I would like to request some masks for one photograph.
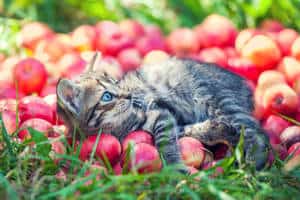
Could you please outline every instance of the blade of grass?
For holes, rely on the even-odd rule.
[[[0,173],[0,187],[4,187],[1,189],[4,189],[6,194],[5,194],[7,198],[7,199],[12,200],[17,200],[19,199],[17,191],[15,190],[9,182],[3,175],[4,174]],[[2,198],[6,198],[4,197],[2,196]]]
[[[2,135],[7,148],[9,153],[9,160],[12,161],[16,161],[17,159],[17,157],[15,153],[13,148],[13,144],[11,139],[5,127],[4,122],[3,123],[1,112],[0,114],[0,126]]]

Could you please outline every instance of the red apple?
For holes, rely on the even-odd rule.
[[[145,64],[149,64],[158,63],[168,59],[170,56],[166,52],[159,50],[154,50],[152,51],[151,51],[144,56],[142,63]]]
[[[45,67],[42,63],[37,60],[33,58],[22,59],[15,67],[14,70],[14,78],[18,85],[18,89],[26,94],[30,94],[35,92],[39,93],[45,85],[46,83],[47,77],[47,73]]]
[[[55,111],[56,111],[57,98],[56,94],[50,94],[44,97],[43,98],[44,102],[48,104],[50,107],[51,105],[52,110]]]
[[[99,163],[97,162],[96,162],[89,166],[89,167],[85,172],[84,176],[87,177],[91,175],[91,174],[96,175],[95,179],[91,179],[93,178],[86,180],[87,181],[83,184],[86,186],[90,186],[89,185],[93,184],[96,178],[96,181],[99,181],[102,177],[103,179],[103,175],[107,175],[108,173],[107,169]]]
[[[68,134],[70,134],[68,129],[69,129],[66,125],[60,124],[62,125],[53,125],[53,127],[52,125],[53,131],[48,134],[48,137],[51,138],[55,138],[61,136],[65,136],[67,140],[68,143],[69,141],[68,142],[69,137],[71,141],[70,140],[70,144],[72,147],[72,143],[73,137]]]
[[[261,111],[260,115],[261,114],[265,115],[266,114],[270,112],[262,105],[263,98],[263,94],[264,95],[266,90],[275,85],[280,84],[286,84],[285,78],[283,74],[281,72],[274,70],[267,70],[263,72],[262,72],[259,77],[257,82],[257,86],[255,89],[254,93],[255,107]],[[256,116],[260,119],[261,119],[262,115],[261,117]]]
[[[139,130],[141,131],[134,131],[129,133],[125,138],[122,143],[122,147],[123,151],[127,151],[126,150],[130,142],[132,142],[136,144],[143,143],[149,144],[150,145],[154,145],[152,136],[147,132],[145,131]]]
[[[264,20],[260,25],[260,27],[263,31],[272,32],[279,32],[284,29],[284,28],[283,24],[276,20],[268,19]]]
[[[11,98],[16,99],[18,95],[18,99],[19,99],[25,96],[25,94],[21,91],[16,91],[15,85],[14,87],[12,84],[9,84],[5,85],[5,83],[0,83],[1,84],[3,84],[3,86],[1,86],[0,91],[0,99],[4,99]]]
[[[299,122],[300,122],[300,111],[298,110],[294,117],[295,120]],[[0,109],[1,111],[1,107]],[[0,102],[0,104],[1,104],[1,103]]]
[[[71,34],[63,33],[56,33],[56,35],[55,36],[58,42],[66,46],[71,47],[73,46]]]
[[[300,62],[295,59],[296,58],[290,57],[284,57],[278,67],[278,70],[284,74],[286,79],[290,85],[292,85],[297,77],[298,76],[300,75]]]
[[[280,135],[278,135],[275,133],[271,131],[266,131],[267,136],[268,134],[269,141],[272,147],[275,148],[279,145],[281,145],[281,142]]]
[[[112,22],[108,22],[104,21],[105,22],[101,22],[96,25],[96,29],[99,35],[97,39],[97,49],[101,51],[104,55],[107,55],[116,56],[121,50],[126,48],[133,47],[134,44],[132,39],[123,33],[121,31],[120,27]]]
[[[223,16],[215,14],[212,14],[205,18],[201,25],[197,26],[195,30],[197,34],[199,42],[204,48],[216,46],[219,47],[229,46],[233,46],[237,33],[237,30],[232,22],[227,18]]]
[[[187,28],[179,28],[170,33],[166,40],[167,42],[167,47],[171,53],[176,55],[179,56],[186,56],[190,54],[196,53],[198,52],[200,48],[200,44],[198,41],[196,33],[192,30]]]
[[[0,74],[1,72],[0,80],[0,84],[3,84],[8,83],[13,84],[14,80],[13,75],[13,70],[18,62],[20,62],[21,58],[18,56],[13,56],[6,58],[2,63],[0,67]]]
[[[77,65],[75,64],[81,63],[85,64],[91,60],[86,61],[79,55],[81,54],[75,53],[66,53],[66,55],[65,53],[58,62],[57,65],[58,63],[59,68],[62,68],[62,71],[66,71],[73,65]]]
[[[67,53],[71,53],[73,50],[71,46],[68,46],[60,41],[57,37],[52,37],[44,40],[42,40],[37,44],[35,52],[35,57],[44,62],[57,62],[63,55]]]
[[[47,84],[42,90],[40,93],[40,96],[43,97],[53,94],[56,94],[56,85],[51,85]]]
[[[147,27],[146,28],[146,34],[142,37],[137,40],[135,46],[140,52],[143,56],[145,55],[149,52],[153,50],[159,50],[166,51],[166,44],[163,35],[158,27],[154,26],[149,26]]]
[[[63,123],[63,122],[59,117],[57,114],[57,99],[56,94],[51,94],[46,96],[42,99],[50,106],[53,113],[54,118],[54,122],[51,123],[56,124],[62,125]]]
[[[246,58],[252,61],[258,68],[263,70],[267,69],[274,68],[279,61],[281,57],[281,53],[280,50],[277,45],[273,40],[266,36],[262,35],[256,35],[248,40],[241,50],[241,54],[243,58]]]
[[[139,51],[135,48],[126,48],[128,49],[121,50],[117,56],[117,58],[121,66],[122,71],[125,72],[126,72],[137,69],[140,65],[142,61],[142,57]]]
[[[290,155],[293,154],[293,156],[295,156],[300,155],[300,142],[296,142],[298,143],[294,143],[288,150],[288,154]]]
[[[18,136],[21,140],[28,139],[31,137],[27,128],[30,127],[45,134],[45,136],[49,137],[47,135],[53,131],[52,126],[52,124],[45,120],[37,118],[33,118],[25,121],[21,124],[20,129],[21,130],[18,134]]]
[[[183,137],[179,139],[179,145],[182,158],[185,164],[192,167],[199,168],[204,160],[205,158],[205,149],[201,142],[194,138],[190,137]]]
[[[222,167],[218,166],[217,168],[216,166],[214,173],[210,176],[212,177],[216,177],[222,174],[224,174],[224,169]],[[213,167],[217,164],[217,161],[212,161],[214,162],[207,163],[207,164],[202,166],[203,171],[204,170],[207,170]]]
[[[227,65],[227,59],[226,55],[220,48],[214,47],[212,48],[208,48],[201,50],[198,56],[198,59],[201,61],[218,64],[218,65],[222,67],[226,67]]]
[[[254,112],[253,110],[252,114],[256,119],[261,120],[266,119],[271,113],[271,111],[266,109],[262,104],[262,102],[258,102],[255,100]]]
[[[122,173],[122,168],[120,162],[116,163],[113,167],[114,176],[115,175],[121,175]]]
[[[19,116],[17,115],[16,114],[14,111],[10,110],[5,110],[1,112],[2,114],[2,119],[7,132],[11,135],[12,134],[16,131],[17,127],[17,122],[20,122]]]
[[[287,150],[283,145],[279,144],[272,144],[271,142],[272,148],[272,149],[273,150],[269,151],[268,160],[268,164],[271,166],[273,164],[275,157],[274,153],[272,152],[275,152],[276,156],[277,154],[280,160],[285,160],[287,158],[288,154]]]
[[[295,91],[287,85],[285,84],[277,84],[267,89],[266,90],[263,95],[262,100],[262,104],[265,109],[274,111],[279,112],[285,114],[289,114],[294,113],[296,112],[299,105],[299,100],[297,95]]]
[[[128,164],[128,169],[131,170],[136,170],[140,173],[144,173],[157,172],[161,170],[162,164],[159,154],[156,148],[151,145],[144,143],[139,143],[135,145],[130,154],[129,160],[124,160],[127,158],[126,157],[124,152],[122,156],[121,164],[124,169],[125,165]]]
[[[86,64],[82,63],[76,63],[76,64],[69,67],[67,71],[65,71],[62,75],[62,77],[65,77],[69,79],[73,79],[77,77],[84,72],[85,68],[86,68]]]
[[[293,86],[292,87],[299,97],[300,95],[300,74],[298,75],[294,78],[294,82],[290,84]],[[300,114],[299,116],[299,121],[300,119]]]
[[[163,37],[163,34],[160,28],[158,27],[160,26],[151,25],[147,25],[149,26],[145,26],[145,34],[148,36]]]
[[[56,155],[62,155],[66,154],[66,148],[64,144],[60,141],[56,140],[52,140],[51,143],[51,150],[49,155],[52,158],[57,165],[59,162],[62,158],[58,158],[60,157]]]
[[[38,22],[30,22],[32,23],[25,24],[22,28],[20,32],[21,45],[32,50],[34,50],[37,44],[40,40],[45,39],[50,37],[54,34],[52,30],[45,24]]]
[[[278,116],[274,115],[270,115],[264,122],[263,125],[262,125],[265,131],[270,134],[274,134],[278,136],[278,138],[283,131],[284,130],[291,125],[290,122],[289,122]]]
[[[71,37],[73,47],[78,51],[82,52],[83,51],[88,51],[95,50],[96,46],[96,42],[97,36],[96,30],[93,26],[87,25],[83,25],[79,26],[72,32]]]
[[[278,45],[277,39],[278,33],[272,32],[268,32],[263,34],[264,35],[271,39],[275,42],[276,42],[276,43],[280,49],[279,43]]]
[[[67,181],[67,177],[66,173],[63,169],[59,169],[59,171],[55,174],[55,178],[58,180],[65,181]]]
[[[255,107],[254,116],[258,119],[264,119],[268,117],[274,111],[269,107],[265,107],[263,104],[263,97],[267,89],[268,90],[272,87],[276,85],[283,85],[287,86],[286,83],[285,78],[282,73],[279,72],[275,70],[267,70],[260,74],[258,81],[257,86],[254,93]],[[280,97],[279,95],[278,98]]]
[[[223,49],[224,52],[227,58],[235,58],[239,57],[239,55],[235,48],[233,47],[227,47]]]
[[[280,159],[283,160],[285,160],[286,159],[288,155],[287,148],[284,146],[280,144],[280,145],[275,146],[275,148],[273,145],[273,147],[278,154]]]
[[[16,112],[17,105],[17,101],[15,99],[7,98],[5,99],[0,99],[0,112],[3,112],[5,110],[9,110],[15,112]]]
[[[257,85],[261,88],[265,90],[266,89],[276,84],[283,83],[283,84],[286,83],[286,80],[283,73],[280,72],[275,70],[267,70],[263,72],[262,72],[259,77],[257,83]]]
[[[249,40],[260,32],[254,29],[245,29],[240,32],[239,33],[236,38],[235,42],[235,46],[236,50],[240,53],[242,50],[242,49]]]
[[[278,34],[276,40],[281,50],[282,54],[282,55],[287,56],[291,54],[291,47],[293,43],[296,39],[298,37],[298,33],[295,30],[291,29],[282,29]]]
[[[19,110],[20,118],[22,122],[29,119],[34,118],[38,118],[43,119],[51,123],[54,123],[55,121],[54,115],[52,107],[45,102],[42,98],[34,96],[29,96],[22,98],[19,103]]]
[[[133,40],[126,36],[121,33],[115,33],[115,34],[108,36],[103,36],[101,48],[100,49],[103,54],[114,56],[115,56],[123,49],[133,47]]]
[[[289,126],[291,127],[287,127],[281,134],[280,137],[281,141],[287,148],[288,149],[294,144],[298,142],[300,142],[300,126]]]
[[[291,49],[291,55],[297,59],[299,62],[300,60],[300,35],[293,43]]]
[[[191,175],[194,174],[198,173],[199,171],[199,170],[191,166],[187,166],[187,168],[189,172]]]
[[[242,58],[237,57],[233,57],[228,59],[228,64],[227,69],[249,80],[256,82],[260,74],[260,70],[249,60]]]
[[[297,167],[299,167],[300,163],[300,151],[299,146],[300,148],[300,143],[296,143],[290,147],[289,150],[289,155],[293,155],[292,156],[287,162],[286,161],[283,169],[286,171],[290,171]]]
[[[118,140],[113,136],[109,134],[102,133],[99,138],[95,153],[95,156],[99,157],[103,162],[105,157],[106,157],[112,166],[117,163],[121,153],[121,146]],[[80,158],[83,160],[89,160],[94,146],[96,142],[97,136],[98,135],[91,135],[85,139],[82,145],[82,147],[80,151]]]
[[[83,58],[81,58],[79,54],[72,53],[70,54],[66,54],[60,59],[58,63],[59,69],[59,76],[61,76],[69,78],[73,78],[79,75],[85,70],[87,63]]]
[[[119,25],[122,33],[123,33],[129,37],[135,40],[140,37],[144,35],[145,33],[145,31],[143,25],[137,21],[132,19],[128,19],[120,21]]]
[[[114,22],[106,20],[105,20],[98,22],[95,26],[95,28],[99,37],[102,37],[102,35],[107,34],[107,35],[115,33],[120,31],[120,26]]]
[[[0,67],[2,63],[6,58],[6,57],[4,53],[0,53]]]
[[[109,56],[105,56],[100,60],[99,64],[98,64],[94,66],[94,70],[98,72],[98,73],[102,72],[107,74],[112,77],[118,80],[122,77],[123,73],[122,69],[121,68],[120,64],[116,58]]]

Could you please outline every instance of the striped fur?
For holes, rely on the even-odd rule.
[[[77,126],[87,134],[95,134],[99,129],[117,136],[121,141],[131,130],[143,129],[152,133],[157,146],[168,163],[180,163],[181,161],[176,140],[184,135],[192,136],[207,144],[214,144],[218,142],[223,142],[232,146],[236,146],[242,127],[245,131],[245,150],[247,163],[254,163],[257,168],[262,168],[266,162],[268,145],[266,137],[259,124],[251,115],[253,110],[252,94],[246,83],[242,78],[227,71],[213,64],[201,63],[192,60],[172,58],[161,63],[142,66],[140,70],[128,73],[121,80],[116,81],[107,76],[93,72],[87,72],[76,80],[61,80],[57,86],[58,104],[59,113],[70,126]],[[114,94],[114,100],[108,103],[102,103],[100,99],[104,91],[109,91]]]

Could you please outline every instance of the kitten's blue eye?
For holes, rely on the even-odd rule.
[[[105,91],[107,92],[104,92],[101,98],[102,101],[107,102],[112,101],[113,97],[113,95],[109,92]]]

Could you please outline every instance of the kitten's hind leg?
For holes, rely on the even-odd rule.
[[[229,125],[224,122],[220,122],[216,120],[208,119],[208,120],[190,125],[184,127],[184,136],[188,136],[193,137],[205,144],[211,146],[215,145],[219,143],[223,143],[227,145],[231,151],[233,148],[237,143],[239,138],[236,134],[234,129]]]
[[[224,143],[228,145],[231,151],[236,146],[240,137],[240,133],[243,131],[245,135],[245,142],[244,146],[245,156],[246,163],[251,164],[255,164],[257,169],[262,169],[266,162],[268,150],[268,145],[266,137],[263,133],[255,119],[249,115],[239,113],[241,114],[231,116],[231,123],[224,123],[224,121],[218,120],[208,120],[195,124],[185,127],[184,132],[184,136],[189,136],[193,137],[197,139],[203,143],[209,145],[214,145],[218,143]]]
[[[246,163],[250,164],[254,164],[256,167],[256,169],[262,169],[265,165],[267,161],[269,149],[270,147],[267,137],[263,130],[260,126],[258,122],[252,116],[245,113],[236,113],[230,116],[232,125],[235,129],[237,133],[239,133],[243,132],[244,134],[244,145],[245,159]]]

